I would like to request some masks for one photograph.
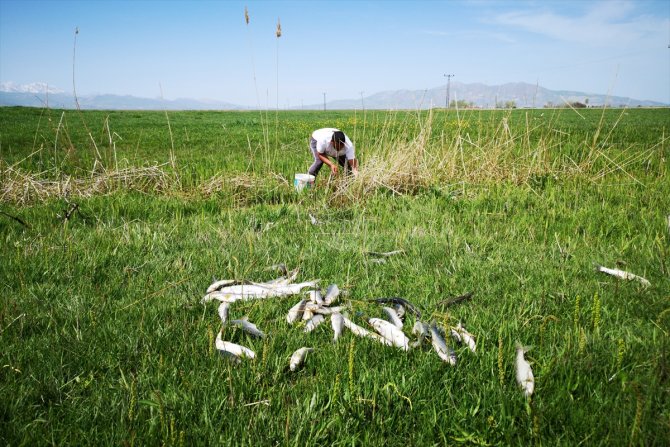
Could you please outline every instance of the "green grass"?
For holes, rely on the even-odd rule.
[[[522,180],[485,174],[469,179],[457,170],[441,172],[412,194],[398,196],[383,187],[357,200],[333,203],[325,187],[297,196],[289,185],[264,177],[268,171],[291,179],[294,172],[304,172],[311,161],[305,142],[310,129],[333,124],[353,135],[362,164],[398,144],[412,140],[428,119],[426,112],[288,112],[280,113],[279,148],[274,147],[274,124],[262,126],[259,112],[169,112],[176,157],[176,171],[166,164],[167,189],[115,187],[103,194],[12,201],[18,195],[5,195],[0,218],[0,441],[9,445],[73,444],[412,445],[488,444],[493,445],[666,445],[670,435],[670,382],[669,378],[670,282],[670,183],[668,179],[668,110],[649,110],[567,111],[475,111],[433,115],[425,154],[447,153],[459,137],[501,152],[498,171],[527,168],[533,161],[513,156],[546,147],[547,167]],[[382,312],[363,301],[383,296],[404,296],[440,324],[464,323],[477,337],[477,355],[458,347],[459,365],[450,368],[428,349],[403,352],[347,333],[334,345],[328,321],[309,335],[286,323],[285,316],[298,297],[234,304],[231,316],[248,315],[269,337],[259,341],[228,327],[223,337],[253,348],[258,358],[235,366],[215,353],[212,342],[220,326],[214,302],[204,307],[199,301],[213,277],[266,280],[276,276],[265,268],[281,262],[300,269],[299,281],[319,278],[324,287],[334,282],[347,291],[355,309],[371,316]],[[15,178],[16,172],[39,181],[90,177],[96,154],[76,112],[65,112],[69,128],[55,137],[61,110],[0,109],[1,179]],[[171,144],[164,112],[84,112],[83,117],[94,134],[104,170],[114,170],[116,162],[130,167],[168,163]],[[514,342],[532,346],[527,355],[536,377],[536,392],[528,406],[514,379]],[[651,281],[649,289],[595,272],[595,264],[618,265]],[[301,345],[315,348],[300,371],[288,372],[288,356]],[[209,194],[202,189],[221,174],[258,180],[248,185],[227,182]],[[364,251],[387,251],[406,250],[382,265],[369,262]],[[473,290],[474,299],[442,311],[437,302]],[[492,160],[464,145],[464,164]],[[80,206],[66,222],[62,217],[73,201]],[[110,146],[104,124],[121,137]],[[502,120],[506,120],[513,140],[502,138]],[[576,173],[563,168],[581,160],[583,169]],[[307,213],[314,215],[325,224],[312,227]],[[263,132],[273,135],[265,145]]]

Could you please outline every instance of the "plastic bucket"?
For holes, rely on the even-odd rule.
[[[299,192],[306,188],[309,189],[313,187],[315,180],[315,176],[308,174],[297,173],[299,174],[295,174],[294,181],[294,185],[295,189]]]

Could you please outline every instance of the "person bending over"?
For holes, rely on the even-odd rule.
[[[307,172],[311,175],[317,176],[324,163],[328,165],[333,175],[338,173],[338,165],[344,168],[347,173],[358,174],[358,162],[355,156],[355,149],[353,144],[349,138],[345,133],[338,129],[332,128],[324,128],[313,131],[310,138],[310,148],[314,157],[314,161]],[[337,161],[336,165],[330,158]]]

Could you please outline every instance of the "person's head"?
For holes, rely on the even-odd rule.
[[[345,136],[344,132],[340,131],[335,131],[332,138],[333,146],[338,151],[344,148],[345,144]]]

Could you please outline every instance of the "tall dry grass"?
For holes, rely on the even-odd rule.
[[[569,134],[554,127],[552,121],[533,122],[527,115],[524,125],[511,126],[511,111],[496,122],[480,123],[476,126],[468,125],[457,116],[453,133],[436,132],[435,112],[430,111],[425,114],[412,115],[417,120],[413,126],[397,125],[389,121],[382,130],[378,139],[359,169],[359,175],[342,178],[335,183],[333,197],[336,202],[359,201],[379,190],[385,190],[397,194],[411,194],[428,187],[470,183],[507,182],[531,187],[541,179],[566,179],[578,176],[589,181],[598,181],[614,173],[622,174],[633,182],[640,182],[633,173],[633,167],[649,161],[657,147],[629,150],[614,147],[610,139],[613,131],[620,121],[621,117],[607,130],[601,120],[591,139],[580,142],[571,141]],[[576,156],[565,149],[567,145],[578,146]],[[658,144],[663,145],[667,139],[665,135]],[[419,131],[407,132],[410,127]]]

